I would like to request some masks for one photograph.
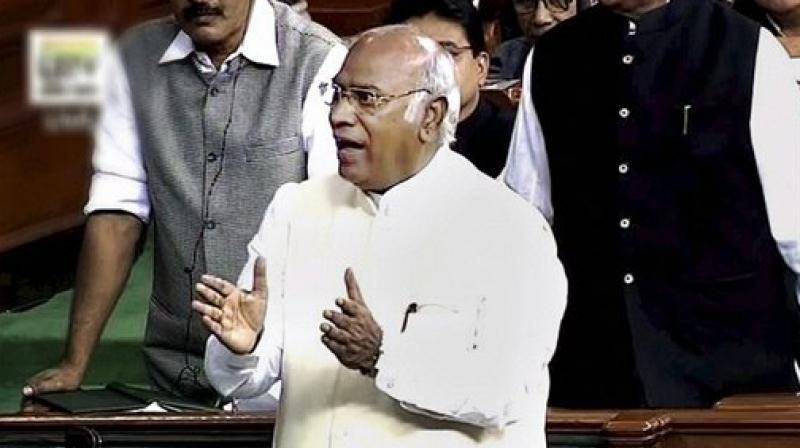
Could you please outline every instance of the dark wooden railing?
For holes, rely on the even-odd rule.
[[[722,401],[712,410],[613,410],[588,411],[551,409],[548,415],[547,431],[550,447],[667,448],[785,448],[800,446],[800,399],[793,395],[736,396]],[[244,447],[269,447],[276,417],[270,413],[214,414],[138,414],[75,416],[39,413],[0,417],[0,447],[57,446],[90,447],[120,447],[137,446],[160,447],[196,447],[209,446]]]

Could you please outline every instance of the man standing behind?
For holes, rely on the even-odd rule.
[[[134,249],[146,222],[153,223],[155,238],[154,283],[145,338],[145,354],[151,379],[159,388],[198,398],[215,397],[202,372],[202,352],[207,333],[191,314],[192,286],[204,271],[234,276],[246,261],[246,244],[258,228],[259,221],[277,188],[287,181],[300,181],[310,174],[335,170],[332,134],[325,119],[328,109],[321,99],[318,86],[336,73],[346,52],[334,36],[321,27],[297,16],[288,6],[266,0],[170,0],[173,17],[147,22],[122,37],[118,53],[109,61],[109,91],[97,134],[91,195],[85,211],[89,215],[79,268],[66,351],[60,366],[32,377],[23,391],[27,396],[46,391],[75,389],[80,385],[94,347],[127,279],[134,256]]]
[[[573,407],[705,407],[726,396],[739,393],[797,390],[792,345],[798,330],[791,320],[797,299],[785,287],[784,270],[800,271],[800,99],[784,50],[773,36],[720,2],[708,0],[604,0],[546,34],[538,41],[526,68],[524,94],[505,181],[550,218],[570,285],[568,304],[552,369],[551,405]]]
[[[505,163],[514,122],[514,111],[501,109],[480,94],[480,89],[484,85],[488,71],[489,56],[486,51],[482,23],[478,12],[470,0],[394,0],[387,21],[392,24],[403,23],[415,26],[424,34],[439,43],[452,57],[456,65],[456,75],[461,97],[461,110],[453,149],[463,155],[485,174],[494,177],[499,175]]]
[[[535,42],[548,31],[563,21],[577,14],[578,0],[513,0],[513,6],[519,25],[523,32],[522,36],[506,41],[497,48],[492,57],[490,69],[490,73],[493,78],[506,79],[521,79],[526,58]]]
[[[565,282],[548,226],[539,213],[448,148],[458,116],[458,98],[450,56],[411,27],[397,26],[368,32],[355,43],[331,89],[331,122],[337,142],[340,175],[281,187],[249,249],[250,258],[239,280],[240,289],[218,277],[204,276],[198,290],[204,301],[193,304],[212,333],[206,352],[206,370],[213,385],[225,396],[258,395],[278,378],[284,379],[275,439],[275,447],[312,448],[325,446],[410,448],[499,446],[544,448],[545,407],[548,385],[547,364],[552,353],[565,298]]]

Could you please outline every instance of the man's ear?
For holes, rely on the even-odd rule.
[[[420,138],[423,143],[427,143],[435,141],[440,133],[447,109],[447,101],[445,97],[439,97],[432,101],[431,102],[426,109],[422,121],[420,131]]]
[[[478,78],[479,88],[481,88],[485,85],[487,78],[489,74],[490,62],[491,59],[489,53],[483,51],[474,57],[477,66],[478,72]]]

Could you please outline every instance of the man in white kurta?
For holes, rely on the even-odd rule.
[[[567,293],[565,279],[547,223],[538,212],[448,148],[457,117],[458,103],[450,56],[406,26],[371,31],[355,43],[334,85],[331,118],[338,144],[341,175],[281,187],[249,247],[249,259],[236,288],[208,275],[197,288],[206,303],[194,303],[212,333],[206,349],[206,372],[212,384],[226,397],[245,397],[260,394],[279,378],[284,383],[274,441],[277,447],[545,447],[544,428],[549,366]],[[360,303],[379,329],[379,341],[367,369],[352,367],[330,341],[348,330],[330,319],[332,309],[346,301]],[[237,326],[247,327],[248,317],[238,318],[253,309],[267,310],[262,324],[254,324],[244,350],[232,335]],[[356,92],[364,84],[381,89],[382,102]],[[412,135],[393,135],[394,147],[377,148],[382,133],[407,132]],[[385,61],[405,57],[405,75]],[[389,164],[381,164],[380,157],[406,155]],[[353,346],[369,345],[352,334]],[[348,267],[351,271],[347,286],[343,278]],[[391,126],[378,127],[379,120],[388,120]],[[262,256],[266,261],[266,282],[263,272]],[[433,86],[425,82],[435,72]],[[413,159],[404,175],[404,162]]]

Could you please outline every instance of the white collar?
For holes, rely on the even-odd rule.
[[[253,63],[279,67],[279,60],[276,39],[276,33],[275,12],[268,0],[253,0],[253,4],[244,38],[238,50],[228,57],[229,60],[240,54]],[[184,59],[196,51],[192,40],[182,29],[164,53],[158,64],[164,64]]]
[[[381,195],[374,196],[374,193],[360,190],[369,210],[375,215],[381,212],[388,213],[389,208],[395,209],[399,206],[403,208],[408,205],[418,204],[420,199],[420,193],[430,197],[443,193],[441,184],[442,179],[446,179],[454,173],[453,164],[457,158],[448,145],[443,145],[436,152],[426,166],[413,176],[395,185]]]

